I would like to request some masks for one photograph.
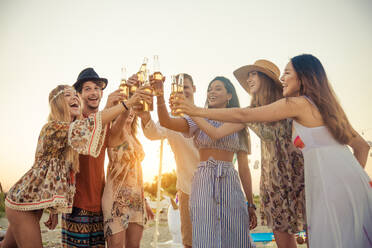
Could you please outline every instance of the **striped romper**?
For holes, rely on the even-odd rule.
[[[231,162],[216,160],[211,156],[207,161],[200,162],[192,181],[190,200],[190,212],[192,224],[192,246],[195,248],[207,247],[205,248],[230,247],[236,248],[243,247],[255,247],[251,242],[249,231],[249,217],[245,197],[242,191],[239,177],[237,172]],[[185,115],[189,128],[189,133],[184,135],[188,137],[193,137],[195,146],[199,149],[208,148],[224,150],[235,152],[242,151],[248,151],[247,147],[240,144],[238,133],[234,133],[217,140],[212,140],[207,134],[200,130],[196,123],[189,117]],[[223,122],[216,121],[207,119],[208,122],[215,127],[221,126]]]

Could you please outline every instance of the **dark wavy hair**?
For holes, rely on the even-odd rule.
[[[300,84],[300,95],[304,95],[310,98],[315,104],[319,110],[325,124],[335,139],[342,144],[348,144],[349,142],[355,135],[346,115],[339,102],[329,82],[324,68],[319,60],[315,56],[308,54],[303,54],[294,57],[290,60],[293,66]]]
[[[240,108],[240,105],[238,97],[234,86],[231,81],[227,78],[222,76],[217,76],[210,82],[208,86],[208,90],[213,82],[217,81],[221,81],[224,85],[225,88],[227,92],[231,94],[232,96],[227,105],[226,108]],[[246,128],[245,128],[240,131],[239,132],[239,138],[247,148],[250,153],[250,148],[249,133]],[[208,106],[208,100],[207,98],[205,105],[207,108]]]
[[[208,86],[208,90],[213,82],[217,81],[221,81],[224,85],[224,86],[228,93],[230,93],[232,96],[227,105],[226,108],[240,107],[240,105],[238,97],[234,86],[231,81],[227,78],[222,76],[217,76],[210,82]],[[206,107],[210,107],[208,105],[208,100],[207,98],[205,105]]]

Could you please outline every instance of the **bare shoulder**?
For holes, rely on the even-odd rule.
[[[311,109],[313,107],[312,105],[305,97],[301,96],[298,96],[294,97],[287,97],[280,100],[278,101],[284,101],[287,106],[295,109],[300,110],[300,112]]]
[[[285,97],[271,104],[278,106],[276,107],[280,109],[281,109],[285,108],[292,111],[297,110],[308,107],[308,102],[302,97]]]
[[[287,97],[280,100],[280,101],[284,101],[288,104],[296,105],[297,107],[302,106],[306,106],[310,103],[306,100],[306,98],[302,96],[298,96],[294,97]]]

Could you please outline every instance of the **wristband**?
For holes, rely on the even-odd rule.
[[[127,111],[128,109],[128,108],[125,103],[124,101],[121,101],[122,104]]]
[[[256,211],[256,205],[253,203],[251,203],[247,202],[248,209],[249,208],[254,208]]]

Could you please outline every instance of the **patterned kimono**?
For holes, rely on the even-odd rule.
[[[106,130],[102,125],[101,116],[101,112],[87,118],[70,123],[57,121],[51,121],[45,124],[42,129],[39,136],[35,157],[35,161],[32,167],[8,192],[5,203],[7,207],[17,210],[23,211],[27,211],[47,208],[51,211],[57,213],[70,213],[72,209],[73,198],[75,191],[73,164],[66,160],[66,149],[69,145],[76,151],[81,154],[88,154],[94,156],[98,156],[104,141]]]

